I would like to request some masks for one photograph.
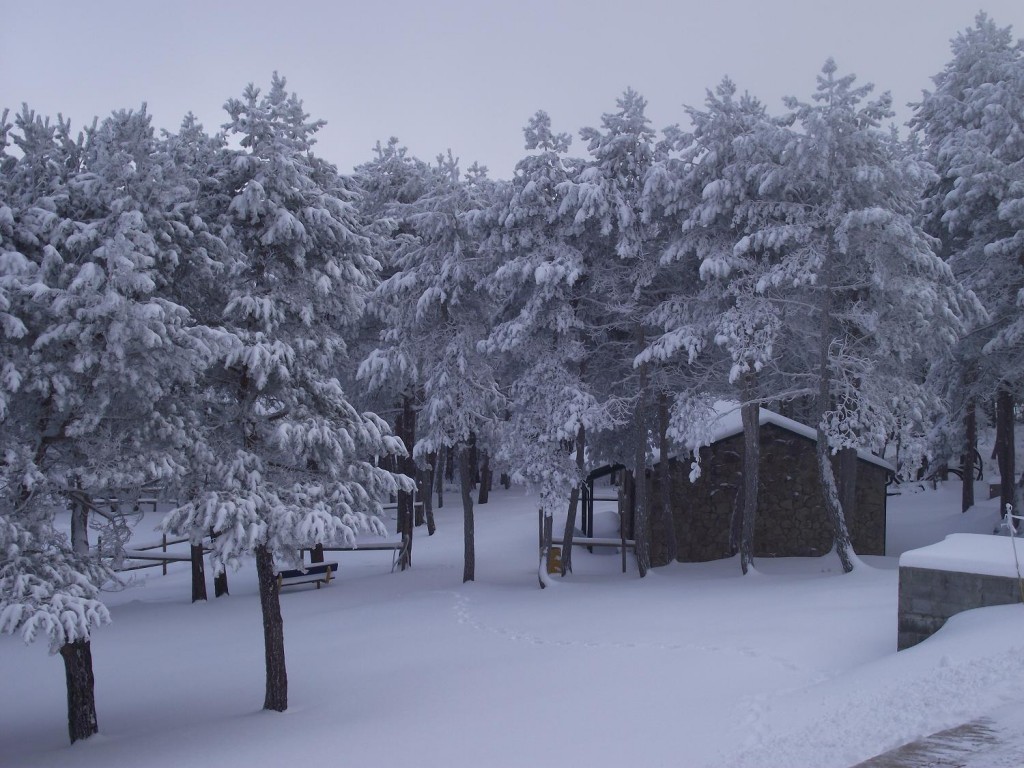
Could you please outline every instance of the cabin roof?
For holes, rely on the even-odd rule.
[[[714,406],[717,416],[711,426],[707,446],[742,433],[743,429],[740,404],[733,401],[717,401]],[[765,408],[761,406],[759,421],[760,426],[771,424],[817,442],[816,429]],[[865,450],[857,449],[858,458],[881,467],[894,473],[897,469],[888,461]]]

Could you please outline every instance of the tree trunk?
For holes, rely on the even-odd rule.
[[[839,471],[838,486],[840,501],[845,516],[854,515],[856,510],[857,476],[857,451],[853,448],[843,448],[838,454]]]
[[[215,597],[225,596],[229,595],[228,582],[226,570],[221,570],[214,578]]]
[[[970,399],[966,405],[965,422],[965,434],[964,457],[962,463],[962,512],[965,512],[975,504],[974,490],[974,480],[976,472],[975,457],[977,446],[977,421],[976,406],[974,400]]]
[[[98,732],[98,725],[94,693],[94,679],[90,640],[80,639],[61,646],[60,653],[64,662],[66,677],[69,734],[71,743],[88,738]]]
[[[575,448],[576,455],[577,483],[571,490],[568,511],[562,541],[561,566],[561,573],[563,577],[572,570],[571,559],[573,545],[572,541],[576,525],[576,519],[581,487],[585,480],[585,444],[586,436],[585,427],[581,424],[578,429]]]
[[[670,470],[668,433],[669,425],[669,412],[668,397],[665,392],[660,392],[658,403],[658,428],[660,463],[658,479],[661,496],[661,504],[658,511],[660,515],[659,525],[665,538],[664,551],[664,556],[668,564],[674,562],[678,556],[678,547],[672,501],[672,479]]]
[[[424,512],[426,520],[428,535],[432,536],[436,530],[436,525],[433,512],[433,498],[434,484],[438,475],[440,474],[437,470],[438,453],[435,452],[428,455],[428,466],[425,471],[422,499]]]
[[[403,571],[411,566],[414,525],[414,496],[411,492],[399,491],[397,503],[398,531],[401,536],[403,544],[399,560],[399,568]],[[411,479],[415,480],[416,470],[413,454],[413,448],[415,444],[415,414],[410,396],[403,396],[402,412],[397,424],[397,432],[406,450],[406,456],[400,460],[400,472]]]
[[[460,483],[464,516],[464,567],[463,582],[474,581],[475,577],[475,537],[472,492],[472,467],[471,456],[473,452],[471,446],[464,443],[460,447],[458,452]]]
[[[447,465],[448,450],[442,445],[438,451],[437,463],[434,472],[436,486],[437,500],[437,509],[443,509],[443,494],[445,474]]]
[[[428,469],[418,466],[416,468],[416,498],[414,506],[415,522],[415,527],[422,527],[426,521],[426,507],[430,504],[431,498],[431,492],[430,477]]]
[[[425,511],[428,536],[432,536],[436,531],[436,522],[432,503],[430,503],[431,491],[432,490],[428,489],[425,501]],[[441,477],[436,471],[432,473],[431,477]],[[440,497],[440,492],[438,492],[438,496]]]
[[[633,533],[635,544],[634,550],[641,579],[645,577],[650,566],[650,527],[646,470],[647,448],[648,437],[645,420],[647,377],[647,367],[645,363],[639,367],[639,378],[637,398],[634,413],[634,506]],[[642,351],[644,338],[642,328],[636,327],[638,351]]]
[[[71,534],[72,549],[76,554],[89,555],[88,524],[88,508],[77,495],[72,495]]]
[[[469,460],[472,487],[475,489],[479,483],[479,459],[477,443],[477,437],[475,432],[471,432],[468,445],[470,453]]]
[[[541,510],[542,520],[542,527],[540,535],[540,559],[538,573],[538,578],[541,590],[546,588],[547,570],[548,566],[549,554],[552,545],[553,533],[553,519],[550,511]]]
[[[229,595],[227,574],[226,568],[222,567],[219,573],[215,572],[214,581],[214,585],[215,597],[225,596]],[[210,531],[211,543],[218,537],[212,527]]]
[[[742,519],[740,541],[740,560],[742,573],[746,575],[754,561],[754,530],[758,505],[760,456],[759,403],[753,399],[753,387],[748,376],[746,390],[746,400],[741,407],[741,417],[743,426],[744,444],[742,495]]]
[[[280,609],[279,592],[274,570],[273,555],[263,544],[256,547],[256,561],[264,632],[266,679],[266,687],[264,709],[282,712],[287,709],[287,681],[282,614]]]
[[[1015,501],[1015,465],[1014,400],[1013,394],[1002,384],[997,395],[996,417],[997,421],[997,458],[1000,471],[1000,509],[1001,515],[1005,515],[1008,506],[1013,508]],[[1013,514],[1018,514],[1015,508]]]
[[[490,456],[487,450],[481,451],[482,459],[482,466],[480,472],[480,481],[478,499],[478,504],[482,505],[488,503],[489,492],[491,484]]]
[[[192,602],[203,601],[208,599],[205,577],[205,570],[203,554],[203,546],[200,544],[190,546],[192,581]]]
[[[831,462],[827,439],[823,429],[819,426],[817,433],[817,454],[819,474],[826,510],[833,533],[835,549],[841,561],[844,572],[854,571],[853,549],[842,506]]]
[[[816,401],[815,426],[816,430],[818,467],[827,516],[833,530],[834,546],[841,561],[844,572],[851,572],[854,568],[853,549],[830,458],[830,448],[823,424],[825,415],[831,407],[831,378],[829,357],[832,340],[832,267],[833,255],[829,253],[826,260],[824,279],[819,281],[821,296],[819,306],[818,391]]]

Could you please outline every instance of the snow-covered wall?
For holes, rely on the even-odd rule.
[[[1007,537],[977,534],[950,534],[944,541],[904,553],[900,558],[898,626],[898,651],[916,645],[938,631],[952,615],[975,608],[1021,602],[1022,588],[1018,575],[1013,540]],[[1020,556],[1024,556],[1024,542],[1015,542]]]

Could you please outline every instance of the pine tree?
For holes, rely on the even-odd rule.
[[[201,387],[194,407],[204,415],[205,433],[193,444],[192,471],[197,483],[190,500],[168,516],[164,528],[198,538],[213,531],[212,557],[218,569],[238,562],[240,557],[255,553],[264,630],[266,673],[265,709],[280,711],[287,709],[287,676],[276,570],[279,563],[297,563],[303,549],[330,543],[352,545],[357,529],[383,530],[378,518],[382,498],[398,489],[397,477],[375,465],[376,460],[403,452],[381,418],[354,409],[335,374],[348,355],[345,334],[359,319],[376,280],[378,264],[370,255],[349,192],[333,167],[310,151],[321,122],[310,122],[297,96],[287,93],[285,80],[275,74],[266,96],[250,84],[241,99],[228,100],[226,129],[243,147],[231,160],[224,184],[234,192],[223,212],[232,258],[218,315],[230,342]]]
[[[423,393],[415,452],[418,458],[443,450],[457,450],[464,517],[464,582],[475,579],[475,547],[472,490],[473,468],[469,458],[471,440],[489,424],[502,399],[491,363],[477,346],[486,335],[492,309],[476,287],[488,270],[479,251],[477,218],[487,207],[494,189],[482,170],[474,165],[462,180],[457,160],[450,154],[438,158],[426,192],[414,201],[397,209],[403,236],[395,244],[394,264],[398,271],[379,285],[374,304],[383,326],[379,346],[361,363],[359,376],[372,392],[395,387],[398,381]]]
[[[397,261],[404,243],[415,236],[402,215],[429,190],[432,170],[428,164],[410,155],[393,136],[386,145],[376,144],[374,159],[356,169],[356,179],[360,193],[359,208],[368,225],[373,253],[382,266],[381,277],[386,280],[401,269]],[[419,458],[413,456],[423,395],[416,383],[409,376],[391,376],[385,386],[375,386],[373,391],[359,387],[364,400],[378,410],[396,412],[396,433],[402,440],[408,455],[398,463],[403,474],[418,478],[418,493],[430,536],[435,532],[431,495],[437,457],[435,453]],[[399,492],[397,529],[404,539],[399,562],[403,569],[411,565],[413,528],[421,522],[415,519],[414,498],[411,493]],[[383,320],[376,311],[365,314],[354,359],[364,360],[377,346],[383,329]]]
[[[693,133],[672,132],[668,139],[679,154],[657,163],[650,173],[645,192],[647,215],[665,220],[659,285],[671,285],[674,291],[655,306],[648,321],[662,332],[643,353],[644,359],[666,361],[682,358],[672,379],[677,402],[676,437],[684,445],[697,447],[718,413],[712,406],[716,398],[738,398],[741,402],[745,440],[743,487],[739,494],[738,519],[732,530],[740,532],[738,545],[742,570],[746,573],[753,560],[753,528],[757,505],[759,459],[759,406],[762,392],[772,389],[763,379],[769,377],[775,338],[781,326],[777,308],[752,289],[768,255],[760,252],[737,255],[733,249],[758,217],[758,190],[751,180],[771,157],[775,128],[759,101],[745,94],[737,99],[735,85],[727,78],[707,96],[705,110],[689,109]]]
[[[646,101],[631,88],[618,100],[617,111],[603,115],[601,129],[587,128],[580,132],[591,155],[583,168],[571,179],[560,185],[562,196],[559,213],[571,221],[570,230],[575,247],[589,255],[585,303],[587,307],[586,322],[596,344],[592,357],[608,385],[597,400],[606,402],[605,409],[630,413],[630,436],[615,435],[611,452],[614,458],[628,465],[636,478],[633,508],[633,533],[639,570],[643,576],[650,566],[650,528],[645,477],[648,454],[649,413],[654,402],[648,364],[638,357],[645,348],[650,330],[643,322],[650,308],[644,304],[657,267],[653,243],[658,237],[658,221],[644,219],[642,197],[646,176],[656,156],[655,135],[645,114]]]
[[[1021,260],[1022,195],[1024,148],[1024,45],[1013,39],[1009,28],[1000,28],[983,12],[977,16],[974,27],[961,32],[952,42],[953,58],[934,79],[935,89],[918,102],[912,123],[928,161],[934,165],[938,176],[930,186],[926,200],[926,227],[942,241],[942,252],[962,286],[976,294],[988,314],[943,363],[937,373],[964,426],[952,430],[955,442],[963,442],[978,404],[994,397],[1000,402],[997,413],[1012,414],[1012,401],[1020,396],[1024,375],[1024,358],[1021,354],[1024,326],[1020,319],[1021,293],[1024,288],[1024,265]],[[1000,437],[997,448],[1002,478],[1001,506],[1016,504],[1011,453],[1013,418],[1003,418],[996,429]],[[976,446],[964,444],[963,453],[972,457]]]
[[[182,387],[188,387],[207,360],[207,340],[193,326],[186,310],[165,296],[167,277],[178,256],[172,234],[181,221],[165,174],[167,166],[144,110],[116,112],[75,142],[63,119],[54,127],[25,109],[18,118],[20,159],[13,164],[7,193],[17,210],[8,209],[11,241],[19,250],[5,253],[5,295],[17,323],[4,338],[6,357],[22,367],[8,381],[2,426],[4,444],[22,446],[4,456],[5,511],[13,545],[3,580],[4,628],[30,639],[43,630],[65,661],[69,694],[69,730],[72,741],[90,736],[97,728],[92,686],[90,628],[108,617],[97,597],[99,588],[111,575],[109,564],[119,562],[129,523],[121,513],[104,511],[91,502],[95,495],[129,497],[148,483],[174,482],[183,472],[181,426],[169,406]],[[53,511],[66,500],[82,515],[89,511],[104,520],[104,552],[90,550],[84,538],[84,519],[73,530],[79,538],[70,543],[53,531]]]
[[[795,343],[788,344],[791,372],[812,382],[819,472],[837,550],[845,571],[853,570],[855,560],[830,456],[843,448],[880,449],[892,435],[907,433],[938,410],[938,404],[923,385],[923,360],[953,346],[975,308],[973,297],[959,289],[948,266],[933,251],[933,242],[916,223],[916,208],[923,185],[931,178],[929,169],[910,156],[879,123],[891,115],[889,94],[864,104],[872,86],[855,87],[853,76],[838,77],[835,62],[828,60],[822,70],[812,104],[786,99],[796,128],[782,133],[777,165],[766,166],[756,179],[768,215],[734,249],[739,257],[768,247],[780,254],[756,280],[755,291],[773,302],[803,309],[788,315],[785,326]]]
[[[612,426],[612,420],[591,392],[587,371],[593,346],[584,324],[585,309],[581,307],[590,280],[588,255],[572,240],[571,220],[560,211],[564,186],[578,171],[581,162],[566,157],[571,137],[553,132],[548,114],[539,110],[524,128],[527,150],[533,152],[518,163],[505,200],[501,200],[483,244],[495,266],[482,283],[500,309],[483,348],[500,363],[500,377],[508,393],[507,419],[501,422],[501,456],[518,480],[538,487],[542,514],[548,519],[569,497],[569,510],[562,542],[562,573],[571,570],[571,542],[581,490],[586,476],[586,435]]]

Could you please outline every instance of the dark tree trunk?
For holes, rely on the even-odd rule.
[[[965,434],[964,457],[962,463],[962,512],[965,512],[975,504],[974,490],[974,481],[976,472],[975,459],[977,447],[977,418],[975,402],[972,398],[966,405],[965,422]]]
[[[739,553],[741,544],[743,524],[744,494],[742,463],[739,463],[733,481],[722,481],[718,486],[719,491],[734,494],[730,520],[729,539],[729,555],[733,556]]]
[[[88,506],[76,495],[72,495],[71,535],[72,549],[76,554],[89,555],[88,524]]]
[[[224,567],[219,573],[215,573],[214,580],[214,587],[215,597],[228,596],[229,594],[227,573]],[[210,535],[212,543],[217,537],[215,531],[211,527]]]
[[[208,599],[205,577],[205,569],[203,555],[203,546],[200,544],[190,546],[192,581],[192,602],[203,601]]]
[[[469,442],[468,444],[470,453],[469,457],[472,487],[476,488],[479,483],[479,453],[477,443],[477,437],[475,433],[470,433]]]
[[[256,561],[264,632],[266,679],[266,687],[264,709],[282,712],[287,709],[287,676],[285,660],[283,621],[280,606],[278,585],[276,580],[272,553],[263,545],[256,547]]]
[[[414,495],[410,492],[398,491],[398,533],[402,536],[403,545],[399,559],[399,569],[404,570],[411,567],[414,524]],[[415,414],[410,397],[404,395],[401,415],[398,420],[396,431],[402,440],[406,450],[406,456],[399,461],[399,472],[415,481],[416,469],[412,453],[415,442]]]
[[[1013,394],[1004,386],[1000,386],[997,396],[996,418],[997,422],[997,438],[996,449],[1001,481],[1000,486],[1000,507],[1001,515],[1005,515],[1008,505],[1012,508],[1015,503],[1015,467],[1014,400]],[[1013,514],[1018,514],[1015,508]]]
[[[645,577],[650,567],[650,525],[648,503],[648,484],[646,474],[647,448],[648,437],[645,419],[646,404],[647,366],[642,364],[639,368],[639,378],[637,398],[634,414],[634,454],[633,458],[634,472],[634,502],[633,535],[635,543],[635,553],[640,577]],[[642,350],[644,338],[642,328],[636,327],[638,350]]]
[[[64,662],[66,677],[69,735],[71,743],[88,738],[98,732],[98,725],[94,693],[94,679],[90,640],[80,639],[61,646],[60,653]]]
[[[678,556],[677,536],[672,508],[672,482],[669,458],[669,443],[668,439],[669,417],[668,395],[661,391],[658,401],[658,429],[660,461],[658,479],[661,498],[661,503],[657,513],[660,515],[659,526],[665,538],[664,547],[664,557],[668,564],[674,562]]]
[[[455,471],[455,451],[447,447],[444,449],[445,453],[445,477],[449,483],[454,483]],[[440,509],[443,505],[439,502],[438,506]]]
[[[475,539],[474,518],[472,494],[472,464],[471,460],[472,450],[469,445],[463,444],[458,451],[460,483],[464,517],[464,567],[463,582],[474,581],[475,577]]]
[[[538,578],[541,589],[546,588],[546,582],[549,558],[553,537],[553,519],[550,512],[545,514],[542,509],[542,526],[540,534],[540,559],[538,573]]]
[[[425,471],[422,499],[428,534],[433,535],[436,530],[436,525],[433,513],[433,498],[434,486],[437,477],[440,473],[437,471],[439,454],[435,452],[428,455],[427,459],[428,465]]]
[[[214,578],[214,583],[215,597],[227,596],[229,595],[228,582],[226,570],[221,570]]]
[[[428,468],[416,466],[416,502],[414,506],[415,516],[415,527],[422,527],[426,522],[426,508],[431,502],[431,491],[430,476]]]
[[[436,524],[432,502],[432,489],[428,487],[424,502],[425,506],[425,511],[428,536],[432,536],[436,531]],[[432,482],[435,477],[439,478],[440,474],[435,471],[431,473]],[[437,494],[440,496],[440,492]]]
[[[572,570],[571,560],[573,545],[573,537],[576,525],[576,519],[581,487],[585,480],[585,450],[586,436],[585,427],[581,424],[578,429],[575,445],[577,477],[577,484],[571,489],[567,516],[562,541],[561,564],[561,573],[563,577]]]
[[[819,308],[818,390],[815,406],[815,421],[819,478],[822,488],[827,516],[833,531],[835,549],[841,561],[844,572],[851,572],[854,568],[853,549],[830,457],[830,449],[823,425],[824,417],[831,405],[831,376],[829,362],[830,347],[833,339],[832,328],[833,319],[831,314],[833,301],[831,274],[834,256],[829,252],[826,260],[824,280],[819,280],[821,297]]]
[[[759,403],[751,398],[753,387],[747,379],[747,400],[741,407],[741,417],[743,426],[744,444],[742,495],[742,519],[740,541],[740,558],[742,574],[746,574],[754,561],[754,530],[758,505],[760,454]]]
[[[511,486],[511,478],[509,474],[502,472],[500,476],[500,483],[505,490],[509,490]]]
[[[818,462],[819,476],[825,501],[826,512],[833,531],[835,549],[841,561],[844,572],[850,572],[854,569],[852,544],[841,503],[829,452],[827,437],[820,425],[817,431],[817,445],[816,450]]]
[[[487,450],[481,451],[482,459],[482,465],[480,471],[480,480],[478,498],[478,504],[482,505],[488,503],[489,492],[491,484],[490,456]]]
[[[437,509],[443,509],[443,494],[448,451],[444,446],[441,446],[438,452],[437,463],[435,467],[434,474],[436,486],[437,502]]]
[[[856,508],[857,478],[857,453],[855,448],[843,448],[838,454],[839,473],[838,482],[839,497],[845,516],[855,514]]]

